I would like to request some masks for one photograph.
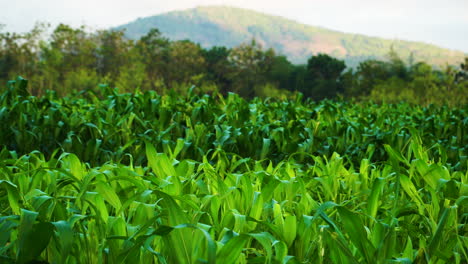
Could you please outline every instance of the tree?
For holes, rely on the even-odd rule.
[[[333,98],[338,94],[344,92],[344,88],[340,81],[340,77],[343,71],[346,67],[344,61],[336,59],[326,54],[320,54],[311,57],[308,61],[307,68],[308,74],[306,78],[306,83],[304,88],[302,91],[305,96],[318,100],[326,98]]]
[[[350,94],[357,97],[362,96],[368,96],[371,92],[374,87],[381,82],[388,80],[392,76],[389,64],[387,62],[376,60],[366,60],[368,61],[361,62],[358,66],[355,73],[355,85],[350,90]]]
[[[229,76],[230,66],[229,68],[228,58],[230,54],[230,49],[223,47],[218,47],[216,46],[209,49],[203,49],[202,54],[205,59],[206,63],[206,78],[210,81],[214,81],[219,88],[221,92],[226,93],[228,89],[232,83],[228,76]]]
[[[192,77],[205,73],[205,60],[202,55],[201,48],[199,45],[187,40],[172,42],[170,46],[169,53],[169,59],[167,67],[168,68],[167,79],[169,85],[173,82],[181,84],[185,83],[189,83]]]
[[[38,39],[42,29],[37,24],[36,27],[30,32],[24,34],[12,33],[8,32],[0,33],[0,76],[4,78],[9,76],[9,72],[18,74],[20,73],[24,75],[29,74],[34,70],[34,65],[38,60],[36,53],[38,49]]]
[[[230,78],[233,83],[233,90],[243,96],[247,97],[251,97],[255,96],[255,87],[266,83],[266,73],[270,71],[270,70],[275,53],[272,49],[265,51],[262,50],[262,46],[253,40],[248,44],[243,44],[231,50],[228,60],[231,67],[230,74]]]
[[[39,44],[46,26],[45,24],[37,23],[31,31],[23,34],[4,32],[0,32],[0,80],[6,81],[7,79],[14,78],[19,75],[29,78],[36,74],[37,72],[39,60]]]
[[[294,65],[291,71],[290,77],[291,89],[293,91],[299,91],[303,93],[305,89],[306,84],[306,80],[308,73],[307,66],[305,65]]]
[[[0,36],[0,79],[6,81],[9,77],[9,73],[12,71],[17,71],[19,68],[19,63],[20,65],[19,58],[20,48],[18,43],[21,38],[20,34],[12,33],[13,34],[8,33],[1,33]]]
[[[86,28],[82,26],[78,28],[73,28],[67,25],[59,24],[54,30],[50,37],[50,42],[43,42],[40,46],[40,65],[39,69],[40,73],[37,79],[39,83],[39,87],[46,89],[55,89],[63,94],[75,89],[85,89],[90,87],[91,79],[96,77],[97,57],[96,58],[97,42],[94,35],[86,32]]]
[[[460,69],[456,75],[456,77],[455,78],[458,83],[465,81],[468,81],[468,57],[465,57],[465,62],[460,64]]]
[[[389,69],[391,72],[392,76],[394,76],[403,80],[408,81],[410,76],[409,75],[409,71],[407,66],[405,63],[396,52],[392,46],[389,52],[388,57],[389,64],[390,68]],[[411,53],[410,64],[413,65],[414,63],[413,53]]]
[[[119,75],[119,71],[121,67],[125,67],[129,66],[130,60],[130,52],[133,45],[133,41],[124,38],[124,31],[107,30],[102,31],[98,32],[99,47],[97,51],[98,57],[98,64],[97,69],[99,73],[103,76],[109,75],[113,80]]]
[[[153,28],[145,35],[140,38],[137,42],[135,47],[138,53],[139,59],[145,66],[146,74],[149,81],[150,89],[157,89],[159,85],[160,81],[164,82],[164,78],[167,74],[167,66],[169,59],[169,51],[170,43],[168,39],[163,37],[161,33],[157,28]]]
[[[58,58],[43,57],[47,60],[54,64],[60,72],[64,73],[82,68],[96,68],[97,64],[96,52],[97,46],[96,40],[92,35],[87,33],[84,26],[74,29],[67,25],[61,24],[56,27],[51,36],[51,41],[49,46],[43,46],[42,53],[43,51],[44,56],[60,54]]]
[[[294,65],[284,56],[275,56],[272,60],[271,67],[267,73],[267,77],[268,81],[272,83],[277,87],[283,89],[292,91],[295,87],[294,86],[294,81],[291,80],[291,76],[294,70]]]

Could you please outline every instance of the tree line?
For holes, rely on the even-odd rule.
[[[0,29],[0,81],[3,83],[20,75],[30,80],[30,92],[35,95],[42,95],[49,91],[62,95],[84,91],[96,91],[99,84],[105,83],[123,92],[153,90],[162,93],[172,92],[185,93],[193,85],[202,92],[208,93],[217,92],[224,94],[235,92],[246,98],[251,98],[256,96],[285,98],[294,96],[300,92],[306,97],[314,100],[331,99],[338,97],[389,102],[405,101],[417,104],[440,104],[459,105],[468,103],[468,58],[459,66],[448,65],[443,68],[436,68],[424,62],[404,61],[391,49],[386,60],[367,60],[362,62],[355,68],[346,67],[345,62],[325,54],[315,54],[310,57],[306,65],[294,65],[286,57],[276,53],[273,49],[265,49],[255,40],[233,48],[221,47],[204,48],[190,40],[172,41],[162,35],[158,29],[153,29],[136,41],[125,38],[124,31],[106,30],[91,32],[84,27],[74,28],[61,23],[48,35],[48,25],[39,24],[29,32],[23,33],[4,32]]]

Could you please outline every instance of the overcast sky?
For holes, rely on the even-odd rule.
[[[154,15],[169,11],[205,5],[226,5],[252,9],[266,13],[278,15],[307,24],[320,26],[345,32],[366,34],[366,35],[421,41],[468,52],[468,0],[0,0],[0,24],[6,24],[9,31],[17,31],[21,32],[30,30],[36,21],[49,22],[55,25],[60,22],[76,26],[84,24],[93,28],[105,28],[129,22],[137,18]]]

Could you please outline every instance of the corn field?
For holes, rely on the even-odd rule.
[[[300,99],[283,101],[256,98],[248,102],[233,93],[226,96],[197,94],[195,88],[190,89],[187,96],[172,94],[162,96],[152,91],[123,94],[102,84],[99,92],[84,91],[62,98],[51,92],[41,97],[28,95],[26,79],[18,78],[3,89],[0,102],[0,263],[159,263],[163,264],[214,263],[455,263],[468,263],[468,108],[422,107],[405,104],[385,105],[331,101],[313,102]]]

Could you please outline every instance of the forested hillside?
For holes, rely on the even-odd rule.
[[[231,48],[237,46],[254,38],[265,47],[274,49],[280,54],[286,55],[295,64],[305,63],[312,54],[325,53],[334,57],[345,60],[348,66],[357,66],[358,63],[368,59],[382,59],[392,47],[401,57],[404,61],[413,60],[422,60],[434,65],[457,64],[461,62],[464,56],[463,52],[450,50],[419,42],[396,40],[391,40],[355,34],[349,34],[318,27],[306,25],[280,17],[268,15],[254,11],[244,9],[220,6],[210,6],[167,13],[150,17],[141,18],[127,24],[117,27],[117,29],[126,29],[126,36],[136,40],[148,33],[151,28],[159,28],[161,32],[171,40],[181,40],[188,39],[199,44],[206,49],[215,46],[225,46]]]

